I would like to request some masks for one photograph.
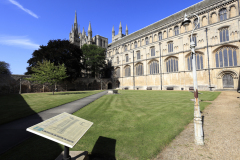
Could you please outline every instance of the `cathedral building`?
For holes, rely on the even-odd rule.
[[[74,44],[80,47],[80,48],[85,44],[94,44],[98,46],[103,48],[107,48],[108,44],[108,39],[102,36],[98,35],[92,37],[92,32],[91,23],[89,22],[88,32],[88,36],[86,33],[83,27],[82,33],[81,34],[80,27],[77,22],[77,14],[75,10],[75,14],[74,25],[72,27],[71,31],[69,35],[69,41]]]
[[[126,89],[135,89],[144,90],[148,89],[159,90],[166,90],[170,89],[179,90],[188,90],[193,87],[192,56],[190,48],[191,34],[192,30],[196,27],[193,33],[193,41],[195,42],[197,78],[199,90],[209,90],[211,87],[213,90],[224,89],[237,89],[239,85],[240,63],[240,56],[239,49],[240,43],[239,27],[240,23],[239,8],[239,0],[204,0],[200,2],[146,27],[128,35],[128,29],[126,25],[125,36],[122,32],[122,26],[120,21],[119,32],[115,36],[115,31],[113,26],[112,33],[112,42],[108,44],[107,51],[106,60],[110,62],[114,68],[113,80],[116,82],[115,88]],[[80,46],[85,43],[99,45],[99,38],[91,39],[91,33],[87,37],[85,33],[81,33],[77,26],[76,15],[74,26],[70,35],[70,40],[74,43],[78,43]],[[185,12],[189,17],[190,22],[186,27],[181,25],[184,19]],[[191,14],[197,14],[199,17],[199,24],[197,17]],[[87,32],[91,31],[91,25],[89,24],[90,28]],[[107,45],[107,39],[105,39],[105,45]]]

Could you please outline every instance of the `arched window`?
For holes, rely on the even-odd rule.
[[[125,77],[127,77],[131,76],[131,67],[130,66],[126,66],[125,69]]]
[[[221,48],[216,52],[215,56],[216,62],[216,66],[217,68],[221,67],[236,66],[237,66],[237,55],[236,48],[228,47],[222,47],[224,48]]]
[[[159,36],[159,40],[162,40],[162,32],[161,32],[157,35]]]
[[[179,27],[177,26],[176,25],[174,29],[175,33],[175,36],[179,34]]]
[[[117,64],[119,64],[119,57],[117,57]]]
[[[152,61],[149,65],[150,70],[150,74],[158,74],[159,72],[159,62],[157,61]]]
[[[148,37],[145,38],[146,45],[148,45],[149,44]]]
[[[171,52],[173,52],[173,42],[169,42],[168,45],[168,50],[169,54]]]
[[[126,44],[124,49],[125,49],[126,52],[127,50],[127,46]]]
[[[166,62],[166,71],[169,72],[177,72],[178,70],[178,59],[174,57],[169,58]]]
[[[103,41],[103,47],[105,47],[105,41]]]
[[[228,9],[224,8],[219,11],[220,21],[226,20],[227,18],[227,10]]]
[[[125,55],[126,62],[130,61],[129,60],[128,54]]]
[[[120,68],[117,68],[115,71],[115,73],[116,77],[120,77]]]
[[[200,23],[198,23],[198,18],[197,18],[195,19],[194,20],[194,27],[196,27],[196,29],[200,28]]]
[[[144,73],[144,71],[143,64],[138,64],[138,66],[137,64],[135,68],[136,70],[136,75],[143,75]]]
[[[198,70],[203,69],[203,55],[198,53],[196,53],[195,62],[197,71]],[[187,57],[188,69],[188,70],[192,70],[192,55],[191,54]]]
[[[229,35],[228,28],[223,28],[219,30],[220,38],[220,42],[230,41],[229,40]]]
[[[140,51],[138,51],[137,54],[137,60],[141,59],[140,58]]]
[[[137,47],[137,42],[135,40],[134,45],[136,49]]]
[[[151,56],[155,56],[155,47],[152,47],[151,50]]]

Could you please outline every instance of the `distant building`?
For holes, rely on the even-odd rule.
[[[74,25],[72,27],[71,31],[69,35],[69,41],[74,44],[80,47],[80,48],[85,44],[94,44],[98,46],[103,48],[107,48],[108,44],[108,39],[102,36],[98,35],[92,37],[92,32],[91,23],[89,22],[88,32],[88,36],[86,33],[83,27],[82,34],[80,28],[80,27],[77,22],[77,14],[75,10],[75,14]]]

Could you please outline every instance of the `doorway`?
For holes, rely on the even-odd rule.
[[[108,89],[112,89],[112,83],[110,83],[112,82],[108,83]]]
[[[223,88],[234,88],[233,77],[229,74],[225,74],[222,79],[223,83]]]

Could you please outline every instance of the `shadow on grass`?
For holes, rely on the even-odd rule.
[[[98,140],[96,142],[90,155],[89,156],[89,160],[116,160],[115,153],[116,144],[116,140],[114,139],[109,138],[105,137],[99,136]]]
[[[30,159],[31,156],[32,155],[36,155],[38,149],[42,150],[41,149],[42,144],[45,142],[44,138],[33,144],[24,142],[29,141],[29,137],[31,140],[33,135],[33,138],[35,134],[26,131],[27,128],[32,126],[43,121],[43,119],[34,111],[30,107],[21,95],[17,94],[13,94],[11,95],[0,95],[1,113],[1,119],[2,117],[0,128],[0,158],[5,160],[10,159],[21,159],[20,157],[25,160]],[[63,149],[55,142],[50,144],[45,145],[46,152],[50,146],[58,151]],[[9,117],[13,116],[19,118],[19,119],[9,122]],[[31,116],[24,116],[21,111],[27,112]],[[31,158],[32,159],[38,159],[37,155],[36,158]],[[46,154],[46,153],[42,153],[38,155]],[[1,158],[3,156],[6,158]]]

